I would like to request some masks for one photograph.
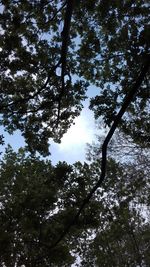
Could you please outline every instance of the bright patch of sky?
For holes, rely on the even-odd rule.
[[[82,145],[86,142],[90,142],[93,135],[93,129],[91,126],[91,122],[93,127],[93,124],[91,115],[90,113],[88,117],[88,121],[85,119],[87,119],[85,115],[85,114],[82,113],[80,117],[75,119],[74,125],[69,129],[67,133],[63,136],[62,141],[59,147],[60,147],[60,150],[72,150],[72,148],[81,146]],[[87,130],[88,128],[88,132]]]
[[[53,142],[51,144],[51,148],[52,160],[54,164],[58,162],[58,160],[63,161],[67,161],[68,163],[72,163],[79,160],[83,161],[85,160],[86,146],[87,143],[91,143],[95,138],[96,128],[93,113],[85,106],[80,116],[75,119],[74,123],[63,137],[60,144],[57,144]]]

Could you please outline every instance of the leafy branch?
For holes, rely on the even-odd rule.
[[[53,100],[57,102],[58,102],[58,109],[57,124],[58,126],[60,116],[61,102],[61,100],[65,90],[65,84],[64,80],[66,68],[66,63],[68,46],[69,36],[71,21],[72,14],[73,10],[73,2],[75,1],[68,1],[70,0],[66,1],[65,2],[58,11],[57,13],[60,12],[66,5],[66,11],[64,21],[64,25],[62,33],[62,43],[60,59],[58,60],[57,64],[52,67],[49,72],[46,80],[44,84],[33,94],[23,98],[20,98],[7,104],[1,105],[0,107],[0,111],[1,111],[17,104],[21,104],[20,105],[32,99],[33,99],[43,91],[47,86],[50,81],[52,75],[61,64],[61,75],[62,87],[60,90],[59,98]]]

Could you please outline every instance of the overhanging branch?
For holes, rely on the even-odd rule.
[[[142,83],[148,72],[150,64],[149,57],[147,61],[145,64],[142,68],[140,74],[137,79],[135,83],[133,85],[131,89],[124,99],[122,106],[115,119],[103,143],[102,148],[102,154],[101,169],[101,173],[100,177],[98,181],[83,201],[83,202],[77,213],[71,222],[67,226],[64,230],[63,232],[53,245],[48,248],[52,249],[57,246],[68,233],[70,229],[77,221],[80,215],[84,209],[85,207],[92,197],[97,189],[99,188],[103,181],[105,177],[106,173],[107,153],[107,148],[110,141],[117,127],[120,122],[122,117],[133,99],[135,95]]]

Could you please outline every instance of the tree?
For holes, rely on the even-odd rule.
[[[73,260],[65,244],[57,248],[57,253],[61,256],[56,258],[55,251],[49,255],[48,248],[57,233],[57,229],[61,230],[61,223],[57,223],[58,218],[57,217],[56,207],[63,204],[58,204],[61,192],[59,192],[62,185],[71,169],[71,167],[61,163],[54,167],[52,166],[50,161],[43,161],[38,158],[26,156],[24,151],[21,148],[17,155],[9,146],[1,164],[0,177],[1,191],[0,226],[1,224],[0,235],[1,252],[0,255],[0,265],[11,266],[23,266],[21,265],[30,266],[49,266],[57,263],[57,266],[62,266],[63,263],[68,264]],[[63,222],[63,215],[61,215]],[[42,259],[43,265],[41,262]]]
[[[130,89],[137,76],[140,72],[141,67],[147,60],[149,61],[149,30],[148,22],[149,20],[148,1],[120,1],[94,1],[91,3],[82,1],[81,5],[82,7],[77,11],[80,17],[76,15],[76,19],[78,22],[77,28],[81,38],[81,43],[80,48],[77,53],[79,62],[78,67],[78,73],[100,88],[100,93],[91,100],[91,109],[94,110],[96,119],[102,116],[106,125],[110,126],[115,118],[125,96]],[[121,128],[138,142],[140,136],[144,143],[144,140],[148,140],[149,118],[148,104],[149,88],[149,83],[148,74],[146,74],[141,85],[137,93],[134,97],[134,101],[127,110],[127,116],[122,119]],[[89,67],[84,69],[84,65],[88,62]],[[84,9],[84,15],[81,15],[83,11]],[[87,50],[91,52],[86,53]],[[143,123],[141,125],[141,119]]]
[[[99,226],[95,230],[93,240],[89,240],[89,243],[83,249],[82,262],[81,266],[128,266],[149,266],[148,252],[149,246],[147,242],[147,238],[149,235],[149,215],[145,213],[149,210],[149,199],[148,195],[149,187],[149,168],[150,164],[147,150],[143,149],[132,142],[125,140],[125,136],[120,135],[120,141],[113,143],[109,155],[110,159],[107,168],[107,176],[104,183],[97,191],[97,196],[99,199],[99,205],[104,208],[100,212]],[[99,143],[92,146],[90,146],[87,155],[90,151],[90,160],[95,161],[99,154]],[[113,153],[117,146],[116,154]]]
[[[148,266],[149,261],[148,244],[147,236],[149,232],[149,225],[141,211],[143,205],[147,208],[149,204],[148,189],[147,191],[149,173],[144,164],[139,170],[136,164],[132,163],[116,163],[114,159],[109,159],[106,179],[104,184],[95,192],[91,201],[85,208],[81,215],[74,225],[61,241],[56,244],[57,241],[66,227],[70,223],[82,204],[83,200],[99,178],[100,172],[100,163],[98,159],[88,164],[82,164],[78,162],[71,166],[64,163],[58,163],[56,167],[52,166],[50,161],[27,155],[23,149],[20,149],[18,153],[12,151],[11,147],[8,147],[0,166],[0,195],[1,199],[0,216],[0,244],[1,248],[0,259],[1,266],[46,266],[70,266],[75,260],[71,253],[81,256],[81,266],[129,266]]]
[[[21,130],[28,144],[28,148],[31,152],[38,151],[46,155],[48,152],[48,139],[52,137],[57,143],[69,127],[75,116],[79,115],[82,106],[81,101],[85,98],[85,94],[87,83],[81,80],[73,82],[70,71],[71,57],[71,53],[67,54],[68,48],[71,13],[71,7],[70,2],[50,1],[1,1],[2,5],[1,24],[1,73],[1,106],[0,110],[3,115],[1,122],[10,133],[17,129]],[[64,20],[63,33],[59,26]],[[66,58],[70,58],[66,63]]]

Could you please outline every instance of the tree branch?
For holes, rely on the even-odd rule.
[[[68,49],[69,37],[71,22],[72,14],[73,12],[74,0],[68,0],[67,3],[65,16],[64,21],[64,25],[63,30],[61,34],[62,34],[62,42],[61,55],[61,59],[60,59],[62,67],[61,70],[61,83],[62,85],[59,97],[58,108],[58,114],[57,116],[58,120],[57,124],[58,126],[60,116],[61,104],[61,100],[63,95],[65,91],[65,83],[64,79],[66,72],[66,67],[67,53]]]
[[[66,0],[63,5],[62,3],[62,5],[53,16],[50,20],[51,21],[53,21],[59,12],[66,6],[67,2]]]
[[[64,21],[64,25],[63,30],[61,34],[62,34],[62,44],[61,55],[61,59],[62,67],[63,71],[65,71],[66,65],[66,60],[68,47],[69,37],[71,23],[71,19],[73,11],[73,8],[74,0],[68,0],[67,3],[66,11]]]
[[[128,107],[133,99],[135,95],[142,83],[149,69],[150,64],[149,59],[142,68],[139,76],[129,92],[126,96],[123,103],[121,108],[116,117],[104,141],[102,147],[102,154],[101,169],[101,173],[100,177],[98,181],[89,193],[85,199],[84,199],[82,204],[77,213],[71,222],[67,226],[63,232],[53,245],[49,248],[52,249],[57,246],[67,234],[72,226],[76,223],[80,215],[94,194],[97,189],[99,188],[103,181],[105,177],[106,173],[107,153],[107,148],[110,141],[118,125],[121,121],[121,119]]]

